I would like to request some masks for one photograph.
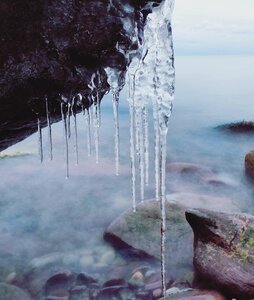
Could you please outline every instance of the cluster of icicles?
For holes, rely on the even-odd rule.
[[[130,138],[130,152],[132,183],[132,207],[134,212],[136,211],[137,185],[137,175],[140,185],[140,200],[144,202],[144,191],[149,182],[149,170],[148,103],[152,103],[153,110],[154,132],[155,182],[155,199],[160,201],[161,217],[161,268],[163,296],[166,296],[165,251],[166,213],[165,208],[166,195],[165,186],[166,148],[167,141],[168,121],[172,111],[172,103],[174,96],[174,65],[172,35],[170,21],[174,0],[165,0],[159,7],[155,8],[152,14],[148,15],[147,23],[144,32],[144,43],[140,45],[136,26],[132,38],[139,43],[139,51],[128,54],[131,62],[129,66],[127,79],[129,90]],[[88,108],[83,109],[83,98],[81,94],[77,94],[69,99],[63,96],[61,98],[61,109],[65,143],[66,159],[66,177],[69,177],[69,140],[71,133],[70,119],[74,119],[74,133],[75,141],[76,161],[78,165],[78,158],[77,122],[76,120],[77,106],[81,106],[86,120],[87,132],[87,150],[89,157],[91,153],[91,132],[93,131],[94,137],[96,160],[97,164],[99,159],[99,128],[101,124],[99,95],[97,91]],[[110,68],[105,69],[112,94],[113,113],[115,128],[115,143],[114,147],[116,175],[119,175],[119,117],[118,112],[119,94],[125,83],[118,70]],[[49,138],[50,156],[52,160],[52,143],[50,117],[48,109],[48,103],[46,98],[46,108]],[[38,118],[39,148],[41,161],[43,160],[41,126]],[[96,91],[96,87],[92,76],[90,88]]]

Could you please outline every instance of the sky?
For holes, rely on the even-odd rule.
[[[173,34],[175,51],[175,55],[254,55],[254,0],[175,0],[175,6],[172,19]]]

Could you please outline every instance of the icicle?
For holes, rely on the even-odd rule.
[[[89,106],[86,110],[86,117],[87,133],[87,146],[88,156],[91,156],[91,123],[90,112],[90,108]]]
[[[119,113],[118,109],[119,103],[119,92],[114,90],[112,92],[113,116],[114,116],[115,136],[115,144],[114,148],[115,156],[115,166],[116,174],[118,177],[119,173]]]
[[[67,117],[65,112],[64,111],[64,106],[67,104],[61,103],[61,113],[63,125],[64,132],[65,144],[66,160],[66,177],[68,180],[69,176],[69,157],[68,140],[68,132]],[[67,110],[68,112],[68,109]]]
[[[136,212],[136,168],[135,163],[136,165],[135,158],[135,141],[134,137],[135,133],[134,127],[135,121],[134,107],[135,101],[135,76],[131,76],[129,72],[129,104],[130,124],[130,154],[131,164],[132,184],[132,206],[133,212]]]
[[[144,142],[145,160],[145,183],[148,187],[149,181],[149,142],[148,125],[148,121],[147,108],[145,105],[143,108],[143,112],[142,116],[143,120],[142,120],[144,128]]]
[[[140,181],[140,190],[141,202],[145,201],[144,200],[144,188],[145,184],[144,169],[144,145],[144,134],[142,118],[142,107],[137,107],[136,110],[137,111],[136,118],[138,119],[137,124],[136,133],[137,131],[138,138],[137,142],[139,143],[138,150],[139,165]]]
[[[49,108],[48,103],[48,99],[47,97],[45,98],[46,104],[46,114],[47,120],[48,132],[48,136],[49,150],[50,160],[54,159],[53,158],[52,143],[52,135],[51,124]]]
[[[38,132],[38,150],[40,158],[41,164],[43,161],[43,151],[42,138],[42,134],[41,121],[39,117],[37,118]]]
[[[159,188],[160,184],[159,175],[159,146],[160,142],[159,135],[159,129],[158,110],[158,105],[156,95],[157,95],[156,88],[156,79],[154,79],[154,93],[155,97],[153,99],[153,109],[154,129],[154,135],[155,135],[154,139],[154,143],[155,161],[155,198],[158,202],[159,200]]]
[[[79,161],[78,146],[78,139],[77,124],[76,109],[77,111],[76,106],[76,100],[74,96],[73,98],[71,108],[72,115],[74,119],[74,125],[75,141],[75,148],[76,160],[76,164],[77,166]]]
[[[71,111],[71,103],[68,102],[67,107],[67,135],[69,140],[71,136],[71,127],[70,123]]]

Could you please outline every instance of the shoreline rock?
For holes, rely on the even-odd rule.
[[[254,217],[246,214],[229,214],[204,210],[188,210],[186,213],[186,218],[193,230],[194,234],[194,266],[197,273],[204,281],[213,287],[220,290],[228,296],[239,299],[250,299],[254,297]]]

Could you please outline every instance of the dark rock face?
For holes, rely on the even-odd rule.
[[[45,104],[43,100],[47,94],[50,104],[52,121],[60,120],[59,95],[63,93],[67,98],[80,92],[84,97],[84,106],[89,106],[91,101],[91,95],[95,88],[98,93],[98,102],[109,89],[104,68],[109,67],[115,68],[124,73],[129,62],[130,58],[129,54],[137,49],[137,42],[133,40],[133,30],[137,25],[140,41],[142,41],[142,30],[146,16],[153,5],[158,5],[161,1],[100,0],[96,1],[86,0],[55,0],[43,1],[15,0],[11,1],[3,0],[0,4],[0,12],[1,16],[0,25],[1,30],[0,35],[1,39],[0,58],[0,101],[1,105],[0,114],[0,151],[12,144],[22,139],[36,130],[36,119],[39,115],[45,125]],[[92,79],[94,83],[94,89],[89,88]]]
[[[186,212],[186,217],[194,232],[194,265],[197,272],[203,280],[215,287],[221,289],[223,292],[231,297],[239,299],[250,299],[254,297],[254,217],[249,215],[241,214],[229,214],[213,212],[205,210],[191,210]]]

